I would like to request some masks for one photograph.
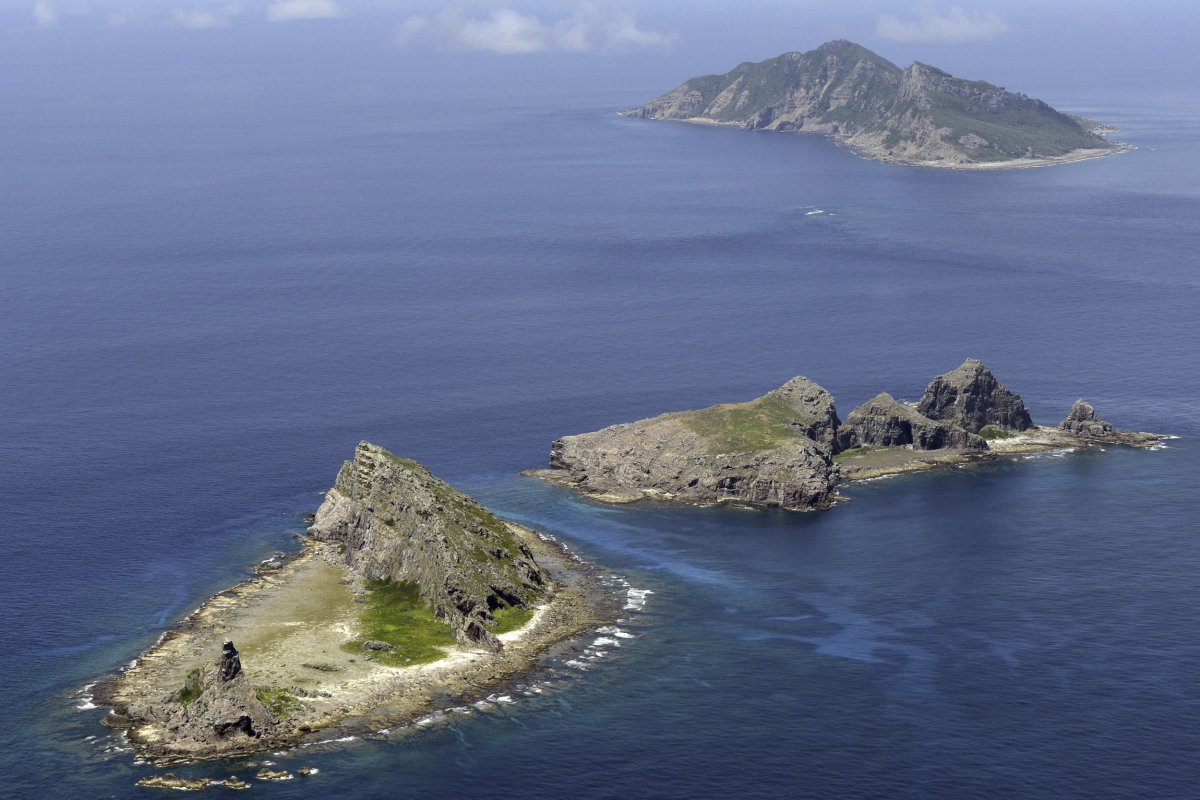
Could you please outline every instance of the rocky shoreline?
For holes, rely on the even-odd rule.
[[[403,667],[386,658],[404,644],[360,640],[372,573],[355,567],[344,541],[320,541],[323,532],[315,525],[298,556],[210,598],[120,673],[96,682],[92,702],[111,708],[103,723],[124,732],[140,756],[159,766],[239,756],[404,725],[456,703],[476,701],[531,670],[550,649],[618,618],[620,603],[598,578],[600,567],[587,564],[551,538],[511,523],[501,523],[510,543],[541,580],[519,627],[499,632],[465,633],[471,623],[444,612],[441,624],[458,632],[436,660]],[[496,627],[486,608],[474,612],[473,622]],[[425,481],[427,474],[403,466],[396,474]],[[459,579],[457,598],[469,596],[469,582]],[[436,488],[444,502],[452,499],[437,482],[425,485]],[[421,498],[411,494],[404,500],[419,507]],[[382,552],[375,541],[364,548]],[[500,533],[489,529],[490,542]],[[438,536],[453,534],[440,527]]]
[[[1079,148],[1060,155],[1018,158],[984,162],[954,161],[898,156],[885,146],[875,141],[866,141],[852,135],[827,133],[826,138],[843,148],[865,159],[903,166],[964,171],[988,171],[1047,167],[1096,159],[1134,150],[1135,146],[1120,142],[1111,142],[1105,147]],[[679,119],[664,118],[659,121],[673,122],[710,127],[722,127],[744,130],[746,126],[742,123],[698,117]],[[643,118],[640,114],[620,110],[619,116]],[[1105,127],[1104,134],[1116,132],[1117,128]]]
[[[551,447],[551,468],[530,470],[525,473],[575,490],[589,499],[607,503],[627,503],[645,499],[699,505],[725,504],[798,510],[826,509],[843,499],[837,488],[847,483],[1027,453],[1114,444],[1142,448],[1156,447],[1167,436],[1122,430],[1100,419],[1091,405],[1080,399],[1057,427],[1035,425],[1020,396],[1004,387],[981,361],[969,359],[956,369],[934,378],[917,404],[904,404],[884,392],[853,410],[844,421],[839,419],[832,394],[810,380],[799,376],[756,400],[666,414],[589,433],[560,437]]]

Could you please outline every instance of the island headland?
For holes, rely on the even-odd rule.
[[[158,764],[241,755],[289,746],[331,731],[357,732],[405,723],[457,701],[480,699],[502,682],[530,669],[549,647],[616,617],[617,602],[594,581],[595,567],[583,563],[550,538],[501,519],[418,464],[363,441],[344,465],[315,515],[299,555],[211,598],[124,670],[94,685],[93,702],[111,707],[104,724],[125,730],[140,755]]]
[[[526,473],[572,488],[593,499],[614,504],[649,499],[699,504],[728,504],[808,510],[830,508],[839,498],[839,484],[984,459],[999,455],[1114,444],[1146,448],[1160,443],[1164,435],[1121,430],[1097,417],[1094,407],[1079,399],[1058,427],[1036,426],[1020,396],[1006,388],[980,360],[968,359],[958,368],[933,379],[916,404],[904,404],[885,391],[850,412],[844,422],[839,419],[832,394],[802,375],[755,400],[673,413],[558,439],[551,445],[551,467]]]
[[[731,126],[753,130],[820,133],[870,158],[913,165],[958,168],[995,168],[1041,166],[1097,157],[1128,149],[1105,138],[1114,128],[1058,111],[1043,102],[982,81],[965,80],[918,61],[903,69],[858,44],[838,39],[808,52],[790,52],[762,62],[741,64],[725,74],[696,77],[639,107],[622,112],[625,116]]]

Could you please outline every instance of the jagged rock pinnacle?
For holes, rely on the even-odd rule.
[[[218,677],[223,682],[229,682],[241,674],[242,668],[241,661],[237,650],[232,641],[226,640],[223,645],[222,653],[218,662]]]

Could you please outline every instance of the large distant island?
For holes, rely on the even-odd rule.
[[[1022,453],[1110,444],[1149,448],[1161,442],[1163,435],[1121,430],[1098,417],[1093,406],[1079,399],[1057,427],[1036,426],[1021,398],[1001,384],[984,363],[970,358],[956,369],[933,379],[917,404],[903,404],[885,391],[851,411],[844,422],[839,419],[831,393],[802,376],[754,400],[668,414],[558,439],[551,447],[552,468],[528,473],[573,488],[596,500],[617,503],[653,499],[700,504],[722,503],[807,510],[827,508],[839,499],[837,489],[840,483],[969,462],[1007,453]]]
[[[810,132],[824,134],[870,158],[916,165],[965,168],[992,168],[1045,165],[1105,155],[1123,149],[1102,135],[1112,130],[1086,119],[1061,113],[1043,102],[985,82],[960,79],[919,61],[903,69],[858,44],[838,39],[805,53],[790,52],[762,62],[741,64],[725,74],[697,77],[639,107],[623,112],[626,116],[734,126],[751,130]]]
[[[588,568],[548,538],[505,521],[410,460],[363,441],[342,468],[314,518],[302,553],[291,561],[267,564],[260,575],[212,598],[119,674],[96,684],[94,702],[112,707],[105,724],[125,730],[141,755],[159,764],[233,756],[287,746],[323,732],[372,730],[407,722],[463,699],[479,700],[510,677],[529,668],[546,648],[602,622],[609,601],[590,579]],[[143,785],[182,788],[178,776],[155,776]]]

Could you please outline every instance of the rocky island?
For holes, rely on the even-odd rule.
[[[104,723],[124,730],[141,755],[159,764],[244,754],[291,745],[324,731],[362,730],[407,722],[456,699],[485,697],[493,686],[529,668],[547,648],[607,620],[608,604],[585,568],[552,540],[501,519],[418,464],[363,441],[342,468],[314,518],[300,555],[210,599],[121,673],[96,685],[93,702],[112,708]]]
[[[1023,453],[1106,444],[1152,447],[1165,436],[1121,430],[1097,417],[1094,408],[1080,399],[1058,427],[1036,426],[1020,396],[1003,386],[982,362],[970,358],[956,369],[932,379],[918,403],[908,405],[883,392],[850,412],[844,422],[839,419],[832,394],[809,379],[798,376],[758,399],[669,414],[555,440],[551,450],[551,468],[527,473],[574,489],[598,501],[621,502],[654,499],[700,504],[722,503],[795,509],[826,509],[838,499],[839,484],[994,457],[998,454]]]
[[[827,43],[810,52],[790,52],[762,62],[741,64],[727,73],[694,78],[639,107],[623,112],[627,116],[739,127],[744,129],[819,133],[871,158],[914,165],[963,168],[991,168],[1047,165],[1110,154],[1123,148],[1103,136],[1114,129],[1060,112],[1043,102],[985,82],[961,79],[918,61],[903,69],[860,45],[841,40]]]

